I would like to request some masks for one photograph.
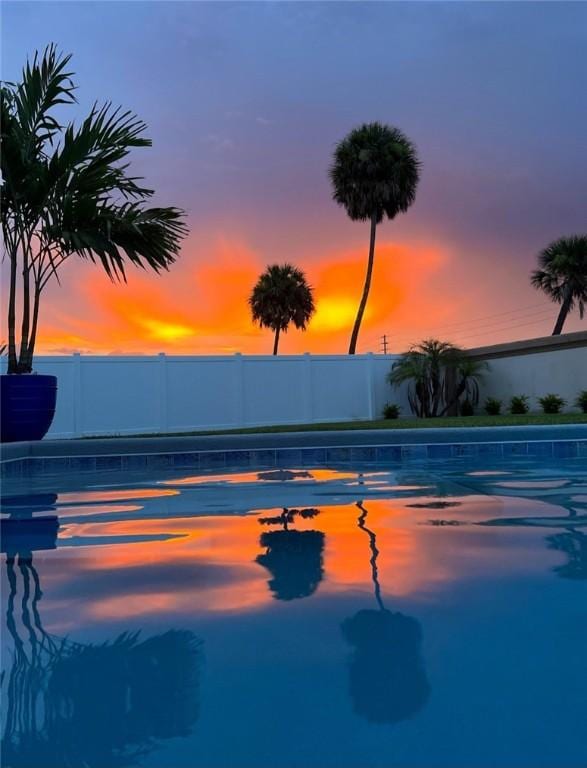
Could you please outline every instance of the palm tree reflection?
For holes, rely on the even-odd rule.
[[[371,722],[392,724],[415,716],[425,704],[429,696],[430,689],[421,655],[422,634],[419,622],[398,612],[394,613],[385,608],[382,598],[377,563],[379,552],[376,545],[376,534],[366,526],[367,510],[360,501],[356,503],[361,512],[357,525],[369,538],[371,573],[378,610],[364,609],[342,623],[343,638],[354,648],[349,662],[350,690],[355,712]]]
[[[546,540],[550,548],[558,550],[567,554],[568,559],[565,564],[555,567],[554,571],[564,578],[575,579],[587,579],[587,535],[583,532],[569,526],[565,532],[549,536]]]
[[[260,538],[260,545],[267,550],[256,558],[256,562],[265,567],[273,575],[268,583],[275,599],[287,601],[308,596],[314,593],[323,577],[323,565],[324,533],[316,530],[306,531],[292,530],[288,527],[298,518],[311,519],[319,515],[319,510],[314,508],[300,509],[292,509],[284,508],[281,514],[276,516],[259,518],[259,523],[263,525],[281,525],[282,530],[264,532]]]
[[[9,590],[6,619],[8,632],[13,640],[12,664],[2,678],[3,695],[6,699],[2,737],[3,765],[25,768],[83,766],[87,768],[108,768],[136,765],[140,757],[155,749],[159,740],[189,735],[198,717],[198,677],[202,657],[201,642],[192,632],[173,630],[141,641],[138,633],[124,633],[113,640],[99,645],[77,643],[50,635],[43,628],[38,608],[42,595],[39,575],[33,563],[32,552],[7,553],[6,568]],[[20,618],[14,615],[20,581],[22,585]]]

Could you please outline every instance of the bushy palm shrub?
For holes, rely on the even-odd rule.
[[[538,399],[544,413],[549,414],[553,414],[560,413],[561,410],[566,403],[565,400],[556,394],[550,393]]]
[[[400,406],[394,403],[388,403],[384,406],[383,413],[383,418],[386,420],[394,420],[398,418],[401,410]]]
[[[587,413],[587,390],[582,390],[578,395],[575,401],[575,405],[583,411],[583,413]]]
[[[485,400],[484,409],[487,415],[500,415],[502,406],[502,401],[498,399],[489,397]]]
[[[448,342],[443,342],[436,339],[428,339],[414,346],[395,363],[388,377],[388,381],[395,387],[408,383],[408,397],[411,409],[418,416],[427,418],[445,415],[451,407],[458,405],[462,398],[470,401],[473,406],[477,405],[479,398],[479,381],[487,367],[487,363],[469,358],[464,350]]]
[[[518,395],[512,397],[510,401],[510,413],[516,415],[524,414],[528,413],[529,409],[529,398],[525,395]]]

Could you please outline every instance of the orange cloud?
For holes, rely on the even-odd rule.
[[[63,311],[63,304],[51,301],[41,327],[38,352],[81,351],[99,353],[153,353],[165,351],[171,354],[248,352],[261,353],[270,351],[271,333],[253,326],[247,299],[257,278],[269,260],[239,242],[222,238],[205,250],[188,241],[181,258],[168,273],[161,275],[132,271],[126,284],[113,284],[99,271],[76,264],[72,269],[83,275],[76,285],[76,293],[82,297],[83,311]],[[381,333],[401,328],[417,329],[423,318],[435,313],[441,320],[452,317],[455,310],[436,289],[435,278],[452,261],[447,251],[435,246],[398,244],[381,242],[377,248],[372,286],[361,334],[359,350],[378,349],[373,341]],[[366,263],[365,249],[309,255],[298,260],[314,289],[317,311],[305,334],[292,329],[283,338],[281,349],[283,353],[316,352],[345,352],[363,286]]]

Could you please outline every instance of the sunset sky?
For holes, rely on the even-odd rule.
[[[528,284],[537,251],[559,236],[585,232],[587,191],[585,152],[587,59],[587,4],[514,2],[263,3],[249,2],[17,2],[2,5],[2,79],[16,80],[27,55],[53,41],[65,52],[72,52],[80,105],[70,109],[71,118],[85,114],[94,100],[118,103],[137,112],[148,124],[154,147],[134,154],[132,168],[157,190],[156,202],[186,209],[190,231],[177,264],[162,277],[131,270],[127,285],[114,285],[90,263],[71,263],[62,271],[62,286],[52,285],[43,304],[39,352],[270,353],[272,334],[251,324],[246,300],[258,274],[269,263],[290,261],[303,268],[315,290],[317,313],[305,334],[291,330],[282,340],[280,352],[345,352],[362,286],[368,243],[368,223],[349,222],[344,211],[332,202],[327,172],[334,144],[359,123],[377,120],[398,126],[415,141],[423,166],[416,204],[405,214],[379,227],[373,287],[357,351],[380,351],[380,336],[387,334],[393,352],[430,335],[472,346],[549,334],[558,310]],[[575,313],[565,330],[586,328]]]

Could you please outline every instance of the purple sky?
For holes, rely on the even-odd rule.
[[[392,333],[399,345],[452,326],[451,337],[468,345],[493,342],[490,319],[507,311],[505,327],[497,329],[496,340],[548,334],[557,311],[527,284],[537,251],[561,235],[586,231],[587,165],[585,154],[587,59],[587,4],[514,2],[263,3],[193,2],[16,2],[2,4],[2,78],[15,80],[27,54],[53,41],[72,54],[80,105],[70,115],[85,113],[93,100],[112,100],[136,111],[148,124],[155,147],[136,155],[132,165],[156,188],[158,201],[186,208],[192,233],[175,275],[128,288],[138,301],[147,289],[168,294],[182,284],[176,300],[184,325],[199,329],[182,341],[186,349],[256,348],[257,335],[247,337],[244,316],[211,329],[192,309],[185,281],[193,276],[196,293],[199,270],[224,249],[228,275],[232,252],[238,281],[244,253],[253,265],[288,259],[301,264],[324,296],[338,297],[334,278],[322,275],[340,254],[363,256],[367,246],[365,226],[350,222],[332,201],[326,172],[334,143],[361,121],[379,120],[397,125],[416,142],[424,167],[416,204],[407,214],[380,227],[380,245],[399,248],[397,268],[383,264],[376,310],[362,337],[363,349],[375,349],[380,332]],[[71,265],[61,288],[51,288],[44,316],[49,348],[63,332],[63,346],[97,348],[98,326],[108,329],[125,320],[113,307],[112,291],[88,265]],[[429,275],[417,254],[435,246],[445,255]],[[382,285],[386,280],[395,298],[385,310]],[[408,282],[412,252],[420,281]],[[338,351],[348,330],[342,329],[330,351]],[[308,331],[306,347],[330,349],[325,341],[313,345]],[[97,326],[79,323],[94,312]],[[89,306],[92,280],[95,284],[95,307]],[[585,327],[576,317],[567,330]],[[167,304],[163,299],[156,312],[165,315]]]

